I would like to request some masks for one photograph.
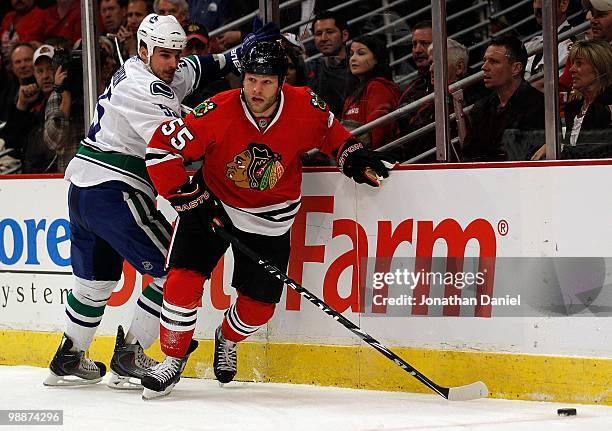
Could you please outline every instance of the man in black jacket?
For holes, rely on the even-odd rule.
[[[322,57],[317,58],[307,64],[308,70],[308,86],[329,105],[331,111],[339,118],[342,113],[346,91],[357,78],[351,74],[348,68],[348,58],[345,43],[349,38],[348,25],[338,12],[322,11],[315,16],[312,26],[315,46]]]
[[[513,36],[503,36],[492,40],[485,51],[483,69],[485,87],[492,90],[491,94],[477,102],[469,116],[470,125],[464,148],[464,161],[528,160],[533,152],[542,144],[543,134],[534,130],[544,130],[544,99],[542,94],[527,83],[523,77],[527,60],[527,52],[521,41]]]

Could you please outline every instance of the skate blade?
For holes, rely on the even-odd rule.
[[[146,401],[151,400],[164,398],[170,394],[175,384],[172,384],[167,388],[163,391],[156,391],[149,389],[145,387],[143,391],[142,398],[142,399]]]
[[[225,386],[232,388],[249,386],[249,384],[256,383],[258,383],[257,382],[250,380],[233,380],[229,382],[223,383],[217,380],[217,382],[220,388],[227,387]]]
[[[55,375],[52,371],[50,373],[43,383],[44,386],[56,387],[83,386],[96,384],[102,380],[102,377],[97,378],[93,379],[85,379],[75,376],[61,376]]]
[[[133,377],[121,376],[115,373],[116,372],[111,372],[108,380],[106,384],[109,388],[116,390],[142,390],[143,388],[140,379]]]

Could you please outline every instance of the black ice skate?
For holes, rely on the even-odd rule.
[[[149,369],[158,364],[158,362],[146,355],[141,345],[137,342],[134,344],[126,344],[123,326],[119,326],[117,331],[116,342],[113,356],[110,365],[111,374],[106,386],[115,389],[142,389],[141,379]]]
[[[179,381],[188,359],[190,355],[198,346],[198,342],[192,339],[185,357],[179,358],[169,356],[162,362],[150,369],[143,377],[141,381],[144,388],[142,396],[143,400],[147,400],[164,397],[169,394],[173,388]]]
[[[84,357],[84,351],[71,351],[73,344],[72,340],[64,334],[57,351],[50,364],[50,373],[43,383],[46,386],[73,386],[93,384],[97,383],[101,381],[106,372],[106,366],[102,363]]]
[[[222,334],[221,327],[220,325],[216,330],[215,335],[215,340],[214,363],[213,362],[214,373],[218,381],[222,384],[231,382],[234,378],[237,372],[237,343],[225,339]]]

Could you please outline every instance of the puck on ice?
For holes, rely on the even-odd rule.
[[[561,416],[574,416],[578,413],[577,412],[575,408],[561,408],[557,410],[558,415]]]

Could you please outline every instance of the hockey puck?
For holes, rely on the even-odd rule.
[[[558,415],[561,416],[574,416],[577,414],[577,410],[574,408],[561,408],[557,410]]]

